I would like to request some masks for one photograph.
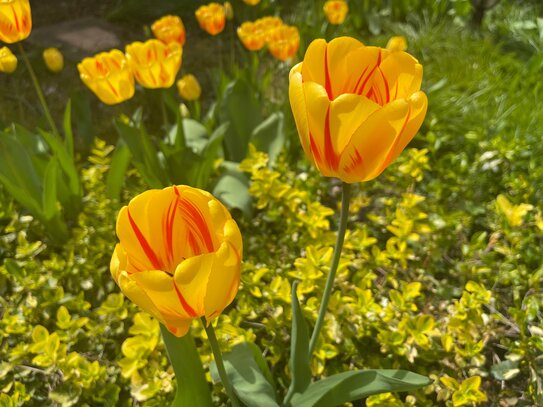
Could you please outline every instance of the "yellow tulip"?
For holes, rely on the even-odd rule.
[[[134,94],[135,90],[134,77],[128,66],[125,55],[120,51],[115,49],[111,51],[101,53],[91,58],[89,57],[84,59],[77,66],[81,79],[90,90],[93,91],[102,102],[109,105],[117,104],[131,98]]]
[[[339,37],[328,43],[322,39],[314,40],[308,48],[303,61],[292,68],[290,75],[289,98],[302,146],[307,156],[323,175],[338,178],[347,183],[367,181],[377,177],[403,150],[420,128],[427,110],[427,96],[420,90],[423,68],[415,58],[404,52],[393,52],[377,47],[367,47],[352,37]]]
[[[394,36],[389,39],[386,48],[391,51],[405,51],[407,48],[407,42],[404,36]]]
[[[174,42],[167,45],[160,41],[152,38],[144,43],[140,42],[134,42],[126,47],[126,54],[128,63],[133,72],[137,82],[142,86],[146,88],[167,88],[171,87],[181,66],[182,56],[182,49],[180,45]]]
[[[228,20],[232,20],[234,17],[233,8],[230,2],[229,1],[225,1],[223,5],[225,14],[225,18]]]
[[[244,22],[237,30],[237,34],[239,38],[245,47],[246,48],[251,51],[256,51],[262,49],[266,42],[266,33],[263,29],[263,27],[255,22]]]
[[[14,43],[26,39],[30,34],[32,27],[32,23],[31,10],[29,0],[0,0],[0,41],[7,43]]]
[[[16,70],[18,62],[16,56],[12,53],[10,49],[6,47],[2,47],[0,50],[0,72],[8,73],[12,73]]]
[[[186,37],[185,27],[180,17],[171,15],[167,15],[154,22],[151,27],[153,33],[156,38],[164,43],[168,44],[175,42],[182,46],[184,45]]]
[[[201,94],[201,88],[198,81],[195,76],[191,74],[187,74],[177,81],[177,85],[179,94],[182,98],[188,101],[193,101],[199,99]]]
[[[243,0],[244,3],[251,6],[254,6],[260,3],[260,0]]]
[[[53,72],[59,72],[63,70],[64,64],[64,59],[62,53],[56,48],[48,48],[43,51],[43,58],[48,69]]]
[[[343,23],[347,15],[348,11],[348,6],[346,2],[342,0],[328,0],[324,5],[323,10],[327,19],[330,24],[335,25],[339,25]]]
[[[281,18],[276,16],[267,16],[256,20],[255,23],[259,30],[260,30],[264,33],[267,43],[273,30],[282,26],[283,22]]]
[[[268,49],[273,56],[279,60],[286,61],[295,55],[299,48],[300,42],[300,36],[297,28],[292,26],[283,25],[271,31],[268,40]]]
[[[160,190],[149,190],[137,196],[126,206],[122,208],[118,216],[116,229],[120,243],[116,245],[110,266],[112,276],[124,294],[136,304],[159,320],[177,337],[187,334],[193,319],[204,316],[208,323],[217,317],[233,300],[238,290],[242,252],[242,239],[237,225],[225,207],[208,192],[187,186],[173,186]]]
[[[225,24],[225,10],[223,6],[217,3],[213,2],[202,6],[197,9],[195,13],[196,17],[201,28],[211,35],[216,35],[223,31]]]

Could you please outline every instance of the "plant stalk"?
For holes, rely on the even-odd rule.
[[[317,320],[311,336],[309,347],[309,356],[311,357],[315,348],[323,324],[330,298],[341,255],[343,245],[345,236],[349,209],[351,190],[351,185],[344,182],[342,185],[342,202],[339,226],[332,260],[322,299]]]
[[[208,325],[205,317],[202,317],[201,320],[203,324],[209,340],[210,346],[211,346],[218,372],[222,383],[231,402],[232,406],[237,407],[242,407],[238,400],[234,392],[233,387],[227,375],[224,364],[221,351],[216,337],[214,327],[210,324]]]
[[[37,94],[47,120],[54,134],[58,137],[60,137],[60,134],[53,119],[37,77],[35,73],[24,49],[21,42],[19,42],[18,45],[22,57],[31,77],[31,79]]]

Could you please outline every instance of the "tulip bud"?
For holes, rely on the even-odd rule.
[[[340,37],[328,43],[321,39],[313,41],[308,48],[303,61],[292,68],[289,77],[289,98],[302,146],[306,155],[324,176],[336,177],[347,183],[367,181],[377,177],[393,162],[416,134],[423,122],[427,108],[427,96],[420,90],[423,69],[415,58],[404,52],[394,52],[376,47],[367,47],[354,38]]]
[[[226,1],[223,6],[224,8],[225,16],[227,20],[232,20],[234,17],[233,9],[231,3],[228,1]]]
[[[179,107],[179,111],[181,115],[182,118],[187,119],[185,118],[190,118],[191,115],[189,110],[187,106],[183,103],[180,103]]]
[[[347,15],[349,9],[347,3],[343,0],[328,0],[324,5],[323,10],[327,19],[330,24],[335,25],[339,25],[343,23]]]
[[[64,64],[64,59],[62,53],[56,48],[48,48],[43,51],[43,58],[48,69],[53,72],[59,72],[63,70]]]
[[[16,70],[18,62],[16,56],[12,53],[10,49],[6,47],[2,47],[0,50],[0,72],[8,73],[12,73]]]
[[[0,0],[0,42],[13,43],[26,39],[30,34],[32,27],[32,23],[31,10],[29,0]]]
[[[394,36],[389,39],[386,48],[391,51],[405,51],[407,48],[407,42],[404,36]]]
[[[188,333],[193,319],[204,317],[208,323],[216,318],[233,300],[239,288],[242,253],[242,238],[238,227],[228,211],[215,197],[205,191],[187,186],[174,186],[159,190],[149,190],[137,196],[118,213],[116,231],[120,242],[115,248],[110,265],[111,274],[123,293],[137,305],[158,319],[173,335],[182,336]]]
[[[177,81],[177,85],[179,94],[182,98],[188,101],[193,101],[199,99],[201,94],[201,88],[196,78],[191,74],[187,74]]]

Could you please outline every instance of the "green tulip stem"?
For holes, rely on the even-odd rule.
[[[31,77],[31,79],[43,109],[44,113],[53,133],[58,137],[60,137],[60,134],[53,119],[48,106],[37,77],[35,73],[24,49],[21,42],[18,43],[19,50]]]
[[[166,89],[160,89],[160,106],[162,117],[164,129],[165,132],[167,132],[169,128],[169,123],[165,100],[166,96],[165,91],[166,93]]]
[[[204,316],[201,319],[205,330],[207,334],[209,341],[214,357],[217,369],[222,383],[231,402],[232,406],[237,407],[242,407],[238,400],[236,396],[232,385],[227,375],[225,368],[224,363],[218,342],[217,337],[216,339],[215,331],[211,323],[208,324]]]
[[[183,337],[177,337],[168,331],[164,325],[160,324],[160,328],[169,359],[175,373],[177,384],[177,391],[171,407],[212,407],[212,402],[210,389],[206,379],[205,374],[200,357],[193,338],[189,332]]]
[[[332,260],[322,299],[317,320],[311,336],[309,347],[309,352],[310,358],[313,353],[323,324],[330,298],[340,259],[346,231],[350,200],[351,190],[351,185],[344,182],[342,185],[342,203],[340,215],[340,221]]]

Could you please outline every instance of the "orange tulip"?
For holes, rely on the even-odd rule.
[[[225,24],[225,11],[223,6],[217,3],[212,3],[199,7],[195,13],[196,17],[201,28],[211,35],[216,35],[223,31]]]
[[[172,86],[174,82],[181,65],[182,55],[182,48],[178,43],[173,42],[168,45],[156,39],[151,39],[144,43],[140,42],[134,42],[126,47],[127,62],[132,70],[137,81],[141,86],[152,89],[159,88],[168,88]]]
[[[274,57],[280,60],[285,61],[295,55],[299,48],[300,42],[300,36],[297,28],[292,26],[283,25],[271,31],[268,40],[268,49]]]
[[[32,27],[32,23],[31,10],[29,0],[0,0],[0,41],[7,43],[14,43],[26,39],[30,34]]]
[[[377,47],[367,47],[355,39],[348,37],[339,37],[328,43],[321,39],[313,41],[308,48],[303,61],[292,68],[290,75],[289,98],[302,146],[306,154],[323,175],[338,178],[347,183],[367,181],[377,177],[403,150],[421,127],[427,108],[427,97],[420,89],[423,69],[415,58],[404,52],[393,52]]]
[[[98,97],[102,102],[111,105],[120,103],[132,97],[135,90],[134,77],[128,66],[125,55],[120,51],[115,49],[111,51],[98,54],[91,58],[86,58],[81,62],[77,66],[81,79]]]
[[[238,37],[246,48],[251,51],[256,51],[262,49],[266,42],[266,33],[260,25],[255,22],[244,22],[237,30]]]
[[[187,334],[193,319],[204,316],[208,323],[217,317],[233,300],[238,290],[242,255],[242,239],[237,225],[225,207],[208,192],[187,186],[174,186],[159,190],[149,190],[132,199],[128,205],[122,208],[118,216],[116,230],[120,242],[115,248],[110,267],[113,278],[127,297],[162,323],[177,337]]]
[[[175,42],[182,46],[184,45],[186,35],[185,28],[181,19],[178,16],[168,15],[157,20],[152,24],[151,28],[155,37],[164,43],[169,44]]]
[[[339,25],[343,23],[347,15],[348,11],[348,6],[346,2],[342,0],[328,0],[324,5],[323,10],[327,19],[329,23],[335,25]]]
[[[267,16],[256,20],[255,23],[261,31],[265,33],[266,41],[268,41],[271,33],[274,29],[279,27],[283,25],[283,22],[281,18],[276,16]]]

